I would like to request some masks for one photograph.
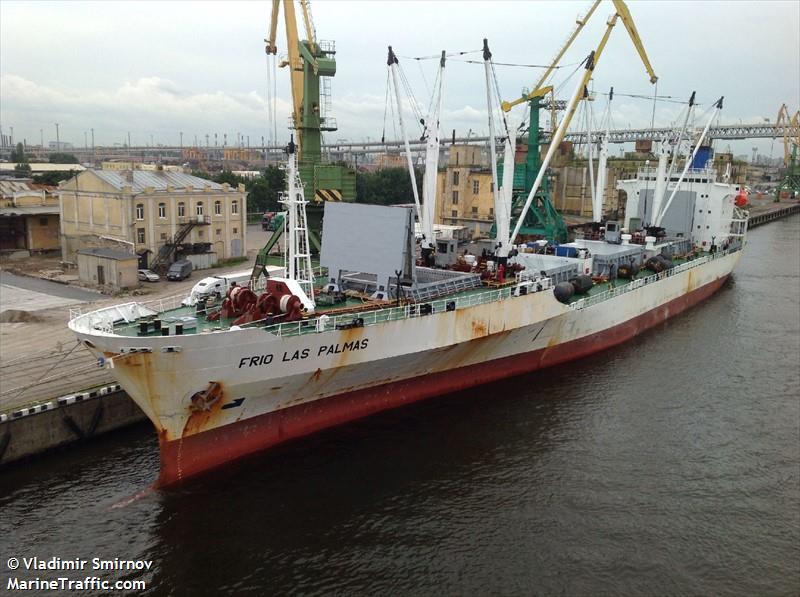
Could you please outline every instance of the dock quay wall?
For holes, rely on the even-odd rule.
[[[747,227],[751,229],[767,223],[774,220],[783,218],[800,212],[800,202],[793,205],[783,206],[776,206],[769,208],[765,211],[755,213],[751,212]]]
[[[9,412],[0,413],[0,467],[7,464],[63,446],[91,438],[145,420],[145,415],[118,385],[114,384],[65,396]]]

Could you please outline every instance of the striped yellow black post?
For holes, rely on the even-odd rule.
[[[315,193],[314,202],[320,203],[326,201],[342,201],[342,194],[340,190],[334,189],[317,189]]]

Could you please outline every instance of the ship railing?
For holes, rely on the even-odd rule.
[[[643,278],[636,279],[622,286],[616,287],[595,295],[580,299],[570,304],[570,310],[578,310],[589,307],[663,279],[676,275],[727,255],[739,249],[721,251],[691,260],[659,273],[656,273]]]
[[[334,316],[323,315],[316,319],[282,323],[266,326],[264,330],[281,337],[368,326],[391,321],[408,319],[505,300],[512,296],[513,287],[508,287],[457,297],[447,297],[423,303],[408,304],[400,306]]]

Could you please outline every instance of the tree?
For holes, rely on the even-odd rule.
[[[12,149],[10,156],[10,161],[19,164],[28,162],[27,157],[25,156],[23,144],[21,142],[17,144],[16,149]]]
[[[232,186],[236,186],[240,183],[244,183],[246,178],[233,174],[232,171],[226,169],[217,175],[213,177],[214,182],[221,184],[227,183]]]
[[[279,202],[280,193],[285,190],[285,171],[273,166],[269,166],[263,171],[261,176],[246,181],[245,185],[248,192],[248,212],[255,213],[269,211],[281,211],[281,206]]]
[[[50,185],[58,185],[59,182],[72,178],[77,172],[73,170],[67,171],[47,171],[33,176],[33,182],[36,183]]]
[[[369,172],[357,172],[356,183],[357,192],[356,201],[362,203],[384,205],[391,205],[408,203],[410,204],[414,202],[412,186],[408,171],[403,168],[390,168]],[[422,200],[422,174],[420,170],[415,169],[415,174],[421,202]]]
[[[26,162],[20,162],[15,165],[14,172],[14,177],[19,178],[25,178],[30,177],[31,173],[31,169],[30,165]]]
[[[57,152],[50,154],[49,161],[51,163],[65,163],[78,164],[79,160],[72,154],[65,153],[61,152]]]

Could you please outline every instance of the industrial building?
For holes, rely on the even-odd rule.
[[[60,250],[59,233],[59,200],[54,187],[49,188],[45,185],[37,185],[24,180],[14,179],[0,179],[0,255],[22,257],[29,256],[33,253],[40,253]]]
[[[246,244],[246,195],[243,185],[235,188],[179,172],[131,170],[126,171],[88,170],[62,183],[59,190],[61,206],[61,239],[64,260],[75,262],[77,250],[95,247],[122,248],[139,256],[139,267],[166,267],[183,252],[213,253],[212,258],[203,260],[211,265],[222,259],[244,256]]]
[[[493,223],[494,211],[492,173],[480,147],[471,145],[453,145],[449,147],[447,169],[438,173],[437,188],[437,211],[434,223],[468,227],[476,235],[488,233]]]

